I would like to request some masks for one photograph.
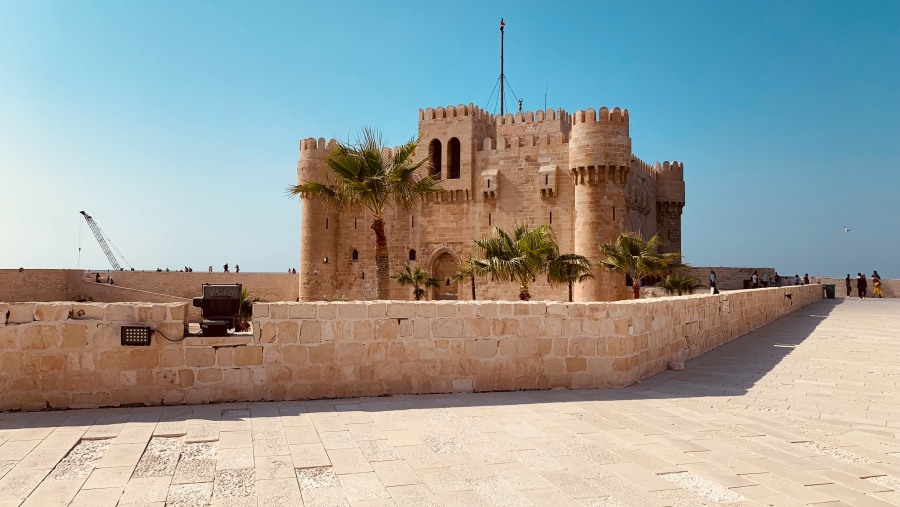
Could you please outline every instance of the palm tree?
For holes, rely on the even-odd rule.
[[[646,242],[634,233],[624,232],[619,235],[615,242],[600,245],[600,254],[606,258],[599,261],[601,265],[611,272],[623,273],[631,277],[633,281],[632,287],[634,300],[640,298],[640,279],[646,276],[659,275],[665,275],[670,271],[682,266],[680,253],[669,253],[657,254],[656,250],[660,239],[657,234]]]
[[[412,158],[420,139],[414,139],[391,152],[384,147],[381,135],[372,129],[364,128],[355,144],[338,143],[322,160],[329,172],[328,182],[311,181],[289,186],[288,195],[299,195],[303,198],[313,198],[336,210],[341,211],[361,206],[370,211],[373,216],[372,228],[375,234],[376,291],[377,299],[387,299],[389,294],[389,261],[384,219],[384,210],[389,207],[400,207],[405,210],[411,210],[429,195],[441,191],[440,184],[428,175],[430,162],[428,157],[415,162]]]
[[[568,301],[573,302],[573,287],[575,282],[579,283],[594,277],[590,260],[583,256],[571,253],[560,255],[549,262],[548,269],[549,279],[552,284],[565,283],[568,285]]]
[[[454,281],[460,281],[466,278],[469,278],[471,282],[471,287],[472,301],[476,300],[476,284],[475,280],[476,276],[480,276],[485,274],[481,265],[474,259],[470,259],[458,267],[457,271],[452,277]]]
[[[396,274],[392,277],[402,285],[412,285],[414,289],[414,296],[417,301],[422,299],[427,291],[419,285],[427,287],[439,287],[440,285],[436,278],[430,277],[428,273],[418,266],[412,271],[408,263],[406,263],[404,272]]]
[[[529,285],[537,275],[546,272],[548,263],[558,256],[558,244],[551,227],[545,224],[531,231],[526,225],[517,226],[510,234],[495,226],[492,231],[492,236],[475,241],[474,244],[485,257],[474,261],[485,273],[489,273],[499,280],[517,282],[520,287],[520,299],[526,301],[531,299]]]
[[[676,294],[679,296],[692,293],[694,289],[703,287],[696,278],[690,275],[684,275],[676,273],[672,273],[667,275],[664,281],[658,283],[657,286],[663,288],[667,294],[672,295]]]

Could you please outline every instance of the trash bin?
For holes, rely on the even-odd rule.
[[[751,281],[750,279],[745,279],[747,280],[743,280],[743,289],[750,289],[752,288]]]
[[[836,288],[836,284],[824,284],[825,297],[828,299],[835,299]]]

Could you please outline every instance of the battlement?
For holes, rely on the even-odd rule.
[[[319,138],[317,139],[311,137],[307,139],[300,139],[299,148],[301,152],[305,151],[320,150],[325,151],[337,143],[337,141],[333,138],[327,140],[324,138]]]
[[[461,104],[457,106],[450,105],[446,107],[419,109],[419,121],[426,123],[446,120],[456,118],[471,117],[473,120],[488,123],[492,122],[492,115],[471,103],[467,105]]]
[[[629,123],[629,114],[627,109],[613,108],[611,112],[607,107],[601,107],[598,114],[592,107],[585,110],[579,110],[571,115],[573,125],[584,123],[619,123],[627,126]]]
[[[642,177],[649,180],[656,180],[657,176],[657,172],[656,165],[647,163],[637,157],[632,156],[632,164],[631,173],[638,177]]]
[[[662,163],[657,162],[655,168],[659,178],[662,179],[678,181],[683,181],[683,163],[675,161],[672,162],[666,161]]]

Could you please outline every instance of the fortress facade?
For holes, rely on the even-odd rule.
[[[586,109],[570,114],[561,109],[501,115],[493,115],[472,105],[420,110],[418,128],[422,141],[415,156],[432,158],[434,177],[439,178],[444,189],[411,212],[389,208],[384,214],[392,274],[401,271],[406,263],[420,266],[440,281],[440,288],[428,290],[431,299],[471,299],[470,282],[452,280],[458,266],[476,254],[472,248],[473,241],[490,235],[493,226],[509,229],[518,224],[539,225],[550,224],[557,235],[561,253],[575,252],[596,261],[600,244],[612,241],[623,231],[634,231],[646,238],[659,233],[662,252],[681,252],[681,216],[685,200],[682,162],[645,163],[632,153],[628,111],[617,108]],[[369,211],[334,212],[313,199],[302,199],[300,278],[299,298],[304,301],[340,298],[362,300],[375,298],[374,236]],[[575,301],[603,301],[629,298],[630,292],[624,277],[595,267],[594,279],[575,285]],[[301,140],[297,176],[299,182],[326,181],[321,162],[334,141],[312,138]],[[495,283],[485,276],[477,280],[477,299],[517,299],[518,287],[512,283]],[[567,287],[553,286],[538,278],[531,287],[533,299],[567,300]],[[391,299],[412,299],[412,290],[392,281],[390,291]]]

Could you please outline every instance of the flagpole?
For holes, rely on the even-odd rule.
[[[502,17],[501,19],[500,25],[501,39],[500,80],[500,115],[503,116],[504,114],[505,99],[504,96],[505,81],[504,72],[504,30],[505,24]]]

